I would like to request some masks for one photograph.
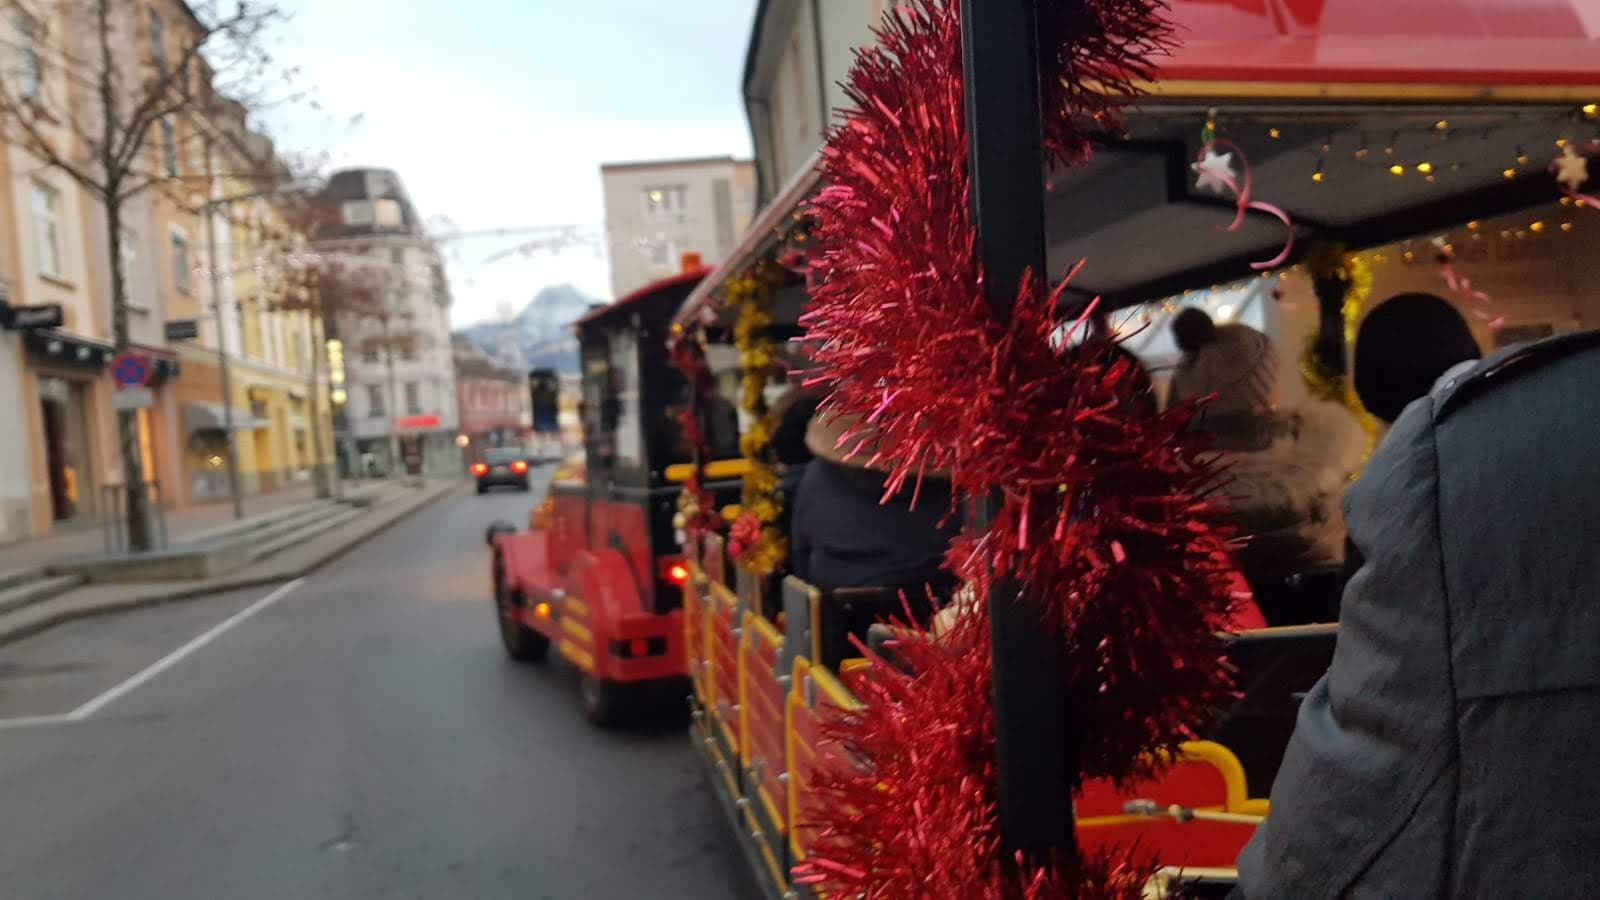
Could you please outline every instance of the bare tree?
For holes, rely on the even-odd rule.
[[[203,139],[206,155],[205,192],[209,195],[217,175],[211,160],[212,127],[229,98],[247,107],[265,101],[271,59],[262,45],[263,32],[282,17],[275,6],[238,0],[175,1],[165,8],[178,13],[169,31],[157,8],[143,0],[13,0],[2,5],[24,26],[19,68],[0,67],[0,138],[20,146],[47,166],[65,173],[104,206],[109,259],[113,339],[119,352],[130,346],[128,289],[123,254],[125,206],[137,196],[161,188],[185,204],[192,194],[174,162],[180,127],[185,140]],[[136,551],[150,549],[151,537],[136,414],[128,409],[117,413],[120,453],[126,486],[129,545]]]

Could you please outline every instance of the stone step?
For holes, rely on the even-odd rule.
[[[14,585],[0,592],[0,614],[8,613],[56,597],[81,585],[86,580],[80,575],[62,575],[56,576],[40,577]]]
[[[43,567],[28,567],[0,573],[0,591],[5,591],[22,584],[43,578],[47,573]]]
[[[309,514],[319,509],[325,509],[331,506],[330,501],[322,500],[313,500],[233,522],[194,536],[182,542],[194,544],[210,542],[223,542],[273,526],[286,520]]]
[[[301,523],[295,528],[277,530],[274,536],[260,543],[253,543],[248,552],[251,561],[255,562],[308,542],[318,536],[341,526],[363,514],[365,510],[361,508],[348,508],[342,511],[318,519],[308,523]]]

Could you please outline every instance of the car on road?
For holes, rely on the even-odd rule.
[[[530,463],[527,452],[521,448],[498,448],[487,451],[483,460],[473,465],[471,470],[476,480],[478,494],[485,494],[491,487],[502,486],[516,487],[524,492],[530,489],[529,477]]]

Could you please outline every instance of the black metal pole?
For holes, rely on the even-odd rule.
[[[1035,0],[962,0],[966,113],[971,153],[972,199],[989,302],[998,316],[1009,317],[1021,277],[1027,270],[1046,276],[1043,149],[1041,139],[1039,52]],[[1007,859],[1016,851],[1041,854],[1075,848],[1071,802],[1076,763],[1067,756],[1065,711],[1061,700],[1062,664],[1060,643],[1021,597],[1015,580],[997,581],[990,597],[998,767],[998,802]],[[990,499],[978,513],[986,522],[997,501]]]

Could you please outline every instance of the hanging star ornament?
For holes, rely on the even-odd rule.
[[[1198,177],[1196,184],[1197,190],[1227,196],[1232,192],[1230,185],[1235,183],[1232,152],[1218,153],[1214,150],[1208,149],[1201,161],[1191,164]]]
[[[1589,179],[1588,159],[1577,152],[1571,144],[1566,144],[1561,155],[1552,164],[1559,171],[1555,179],[1560,183],[1576,193]]]

